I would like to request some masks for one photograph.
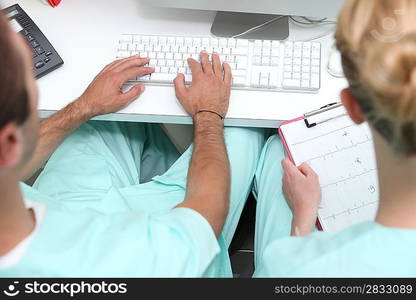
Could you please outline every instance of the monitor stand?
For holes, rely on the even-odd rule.
[[[219,11],[217,13],[211,29],[212,34],[218,37],[225,37],[229,38],[244,32],[251,28],[255,27],[279,16],[277,15],[256,14],[248,13],[226,12]],[[255,31],[249,33],[238,38],[251,39],[281,40],[289,38],[289,16],[284,16],[284,17]]]

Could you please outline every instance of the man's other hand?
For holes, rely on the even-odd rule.
[[[192,83],[189,88],[185,87],[184,74],[179,74],[174,81],[176,93],[178,99],[186,111],[193,117],[201,110],[208,110],[213,111],[224,117],[227,113],[229,104],[230,93],[232,77],[230,66],[226,63],[222,64],[217,53],[212,54],[212,64],[209,60],[207,52],[203,51],[200,55],[201,64],[192,58],[187,60],[192,72]]]
[[[128,105],[140,96],[144,92],[144,87],[142,84],[138,84],[133,87],[127,92],[123,93],[122,88],[123,84],[130,79],[139,76],[150,74],[154,72],[154,68],[144,66],[149,62],[149,58],[141,58],[137,56],[131,57],[115,61],[106,66],[95,78],[78,101],[81,105],[84,112],[91,118],[96,116],[115,112],[120,110]]]

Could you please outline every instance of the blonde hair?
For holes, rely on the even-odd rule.
[[[351,92],[357,100],[368,121],[388,142],[396,153],[402,155],[409,155],[416,154],[416,0],[348,0],[340,15],[336,33],[337,46],[341,53],[344,71],[349,83]]]

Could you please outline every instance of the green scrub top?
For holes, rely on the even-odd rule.
[[[283,173],[281,162],[285,155],[283,147],[279,138],[275,136],[268,140],[261,156],[255,179],[255,188],[257,201],[255,245],[255,277],[412,277],[416,276],[416,230],[397,229],[384,227],[372,221],[350,227],[339,233],[315,232],[306,237],[290,237],[292,213],[282,191],[282,179]]]
[[[24,197],[29,200],[46,204],[45,218],[22,260],[11,268],[0,270],[0,277],[149,277],[232,277],[232,273],[228,250],[246,200],[251,190],[255,172],[266,137],[266,131],[258,129],[225,128],[224,133],[231,166],[231,181],[230,210],[222,233],[217,240],[208,222],[195,211],[185,208],[174,208],[185,199],[188,166],[192,155],[192,145],[181,157],[158,125],[134,123],[90,121],[82,126],[67,138],[53,154],[33,187],[23,185]]]

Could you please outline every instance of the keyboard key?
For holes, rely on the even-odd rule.
[[[229,63],[235,63],[236,61],[236,57],[232,55],[228,55],[226,56],[224,61],[228,62]]]
[[[36,47],[36,52],[40,55],[44,53],[45,52],[43,48],[42,47],[38,47],[37,49]]]
[[[301,65],[301,59],[300,58],[296,58],[294,59],[293,60],[293,64],[296,65]]]
[[[292,73],[290,72],[284,72],[284,76],[283,74],[284,79],[292,79]]]
[[[249,41],[245,39],[238,39],[237,42],[237,47],[248,47],[249,45]]]
[[[146,76],[139,77],[138,80],[143,81],[150,81],[150,77],[152,76],[149,75],[144,75]]]
[[[192,75],[190,74],[186,74],[184,75],[185,79],[185,83],[187,84],[190,84],[192,81]]]
[[[50,58],[45,58],[44,61],[46,63],[48,63],[50,60]]]
[[[274,57],[271,59],[271,66],[279,66],[279,59]]]
[[[253,69],[251,78],[251,82],[250,86],[255,87],[259,87],[260,85],[260,72],[255,70],[254,70]]]
[[[320,78],[317,76],[313,76],[311,79],[311,88],[315,89],[319,89],[320,87]]]
[[[215,38],[212,38],[210,42],[210,46],[215,48],[216,47],[220,46],[219,45],[219,39]]]
[[[320,67],[312,67],[311,69],[311,73],[318,74],[320,73]]]
[[[222,50],[222,54],[227,55],[231,54],[231,52],[230,48],[223,48]],[[215,51],[218,53],[220,52]]]
[[[219,41],[219,47],[223,48],[226,47],[227,47],[228,43],[227,39],[223,38],[220,38]]]
[[[165,37],[159,37],[159,45],[163,46],[166,45],[167,41],[167,38]]]
[[[238,76],[233,75],[233,85],[236,86],[245,86],[246,81],[246,77]]]
[[[238,47],[240,48],[233,48],[232,50],[232,54],[235,55],[247,55],[248,53],[248,49],[246,48],[242,48]]]
[[[184,42],[183,44],[187,46],[192,46],[193,44],[193,39],[191,38],[186,38],[185,37]]]
[[[266,57],[263,57],[262,60],[262,65],[267,66],[271,65],[270,64],[270,58]]]
[[[136,46],[136,50],[140,52],[141,52],[145,50],[145,45],[141,44],[139,44]]]
[[[261,65],[261,57],[259,56],[255,56],[253,59],[253,64],[256,65]]]
[[[132,36],[130,35],[122,35],[121,37],[121,41],[123,42],[130,43],[132,42]]]
[[[245,70],[233,70],[232,72],[233,76],[241,76],[245,77],[247,75],[247,71]]]
[[[254,53],[252,53],[256,56],[261,56],[262,54],[262,49],[260,48],[254,48]]]
[[[268,74],[266,75],[267,74],[262,74],[260,78],[260,87],[264,88],[268,88],[269,84],[269,78]]]
[[[293,73],[293,79],[301,79],[301,74],[299,73]]]
[[[303,52],[302,57],[305,59],[310,59],[311,57],[311,53],[309,52]]]
[[[320,60],[318,59],[312,59],[311,64],[313,66],[318,66],[319,68],[320,64]]]
[[[271,48],[272,44],[272,41],[268,40],[264,40],[263,43],[263,48],[267,48],[267,49]]]
[[[278,76],[276,72],[271,72],[269,76],[269,88],[272,89],[277,88],[278,84]]]
[[[41,62],[37,62],[35,65],[35,68],[38,69],[42,68],[45,64],[43,61],[39,61]]]
[[[196,47],[200,47],[202,43],[202,42],[201,38],[193,38],[193,42],[192,45]]]
[[[285,88],[290,89],[294,88],[295,89],[299,88],[301,87],[301,83],[299,79],[285,79],[283,82],[282,86]]]
[[[271,53],[272,56],[276,57],[280,56],[280,49],[276,48],[277,49],[273,49]]]
[[[130,56],[130,52],[126,51],[118,51],[117,54],[117,58],[122,59],[122,58],[126,58]]]
[[[40,46],[40,44],[35,40],[34,40],[30,43],[33,48],[36,48]]]
[[[263,49],[262,52],[262,56],[270,56],[271,52],[270,49]]]

